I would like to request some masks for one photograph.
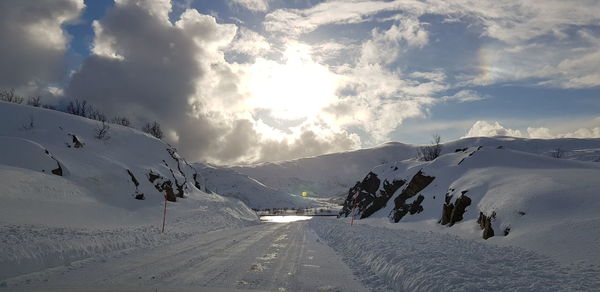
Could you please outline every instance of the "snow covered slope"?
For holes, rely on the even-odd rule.
[[[387,162],[406,159],[416,154],[414,146],[394,142],[384,144],[378,147],[353,151],[330,154],[288,161],[252,165],[236,166],[232,169],[254,178],[268,186],[294,194],[300,194],[307,191],[310,196],[323,197],[330,197],[341,196],[355,181],[359,179],[374,166]]]
[[[600,263],[597,250],[600,239],[596,232],[600,229],[600,163],[555,158],[499,147],[479,146],[443,155],[430,162],[407,160],[383,164],[374,168],[366,177],[348,192],[341,215],[346,216],[354,215],[358,218],[384,218],[376,224],[387,226],[391,222],[404,223],[402,227],[448,232],[471,238],[493,238],[494,242],[525,247],[551,255],[559,260],[580,260],[589,259],[591,254],[596,254],[592,261]],[[562,234],[571,234],[567,239]]]
[[[0,243],[0,278],[41,269],[100,254],[143,246],[153,246],[201,232],[228,227],[256,224],[259,218],[241,201],[202,191],[201,178],[195,169],[177,154],[176,150],[165,143],[137,130],[117,125],[110,124],[108,135],[101,139],[95,137],[101,122],[55,111],[4,102],[0,102],[0,229],[3,239]],[[169,199],[167,215],[167,234],[160,234],[165,196]]]
[[[264,163],[255,165],[237,166],[232,169],[254,178],[271,187],[295,194],[305,191],[312,195],[322,197],[333,197],[345,195],[349,187],[353,185],[375,166],[388,162],[399,161],[416,157],[418,145],[411,145],[394,142],[389,142],[373,148],[318,156],[274,163]],[[506,149],[510,149],[547,156],[552,156],[559,147],[562,158],[589,161],[600,161],[600,139],[530,139],[507,137],[477,137],[461,139],[443,144],[442,154],[451,153],[458,149],[481,146],[494,147],[502,146]]]
[[[250,207],[255,209],[274,208],[302,208],[319,206],[320,203],[311,199],[291,194],[269,187],[254,179],[246,175],[239,173],[233,169],[215,166],[202,163],[197,163],[192,165],[204,179],[201,185],[205,185],[207,190],[216,192],[225,196],[236,198],[242,201]]]

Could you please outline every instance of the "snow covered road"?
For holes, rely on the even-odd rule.
[[[76,291],[103,288],[148,291],[148,288],[163,290],[167,289],[194,288],[203,287],[210,291],[215,288],[264,290],[271,291],[363,291],[367,290],[355,279],[352,273],[331,248],[320,242],[318,238],[307,226],[307,222],[294,222],[285,224],[267,223],[248,227],[216,231],[193,237],[174,244],[151,249],[141,249],[126,255],[84,260],[69,265],[8,279],[6,283],[12,288],[27,290],[35,289],[44,290],[51,288]]]

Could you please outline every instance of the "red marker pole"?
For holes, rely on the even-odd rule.
[[[164,198],[165,197],[164,209],[163,216],[163,220],[162,229],[161,233],[164,233],[166,217],[167,197],[165,194]]]

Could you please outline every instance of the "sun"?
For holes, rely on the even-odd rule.
[[[339,78],[325,65],[315,62],[312,57],[310,45],[295,43],[286,46],[281,63],[276,61],[259,58],[249,67],[246,85],[249,96],[247,103],[248,107],[256,109],[267,109],[275,119],[293,120],[314,117],[325,107],[329,105],[335,98],[335,93]]]

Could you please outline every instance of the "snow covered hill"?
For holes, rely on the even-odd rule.
[[[419,230],[449,232],[472,239],[491,238],[494,243],[520,246],[545,253],[560,260],[589,260],[591,254],[597,254],[591,260],[600,263],[597,253],[599,238],[594,230],[600,230],[600,163],[556,158],[508,149],[504,147],[480,146],[460,149],[455,152],[445,154],[430,162],[424,162],[413,159],[383,164],[376,167],[348,191],[341,215],[362,218],[375,218],[366,224],[389,226],[391,222],[400,222],[402,226],[389,228],[407,228]]]
[[[203,192],[202,179],[199,173],[169,145],[135,129],[112,124],[104,137],[97,137],[101,122],[42,108],[0,102],[0,202],[0,228],[3,239],[0,243],[0,278],[41,269],[96,255],[143,246],[153,246],[201,232],[228,227],[256,224],[258,219],[254,212],[239,200]],[[160,234],[165,196],[169,201],[167,215],[167,234]]]
[[[201,163],[196,163],[192,165],[204,179],[202,183],[208,191],[213,191],[226,196],[236,198],[242,201],[250,207],[255,209],[274,208],[298,208],[315,207],[321,205],[317,201],[297,195],[290,194],[267,186],[260,182],[248,176],[229,168],[222,167]]]
[[[357,181],[362,179],[367,172],[377,165],[389,162],[405,160],[416,157],[419,146],[393,142],[389,142],[373,148],[324,155],[281,162],[239,166],[232,169],[256,179],[268,186],[277,189],[283,190],[289,193],[298,194],[305,191],[314,196],[323,197],[335,197],[345,195],[349,187],[353,186]],[[548,156],[555,156],[557,149],[562,158],[587,161],[600,161],[600,139],[530,139],[507,137],[478,137],[461,139],[443,144],[442,154],[451,153],[458,149],[481,146],[494,147],[503,146],[504,148]]]

